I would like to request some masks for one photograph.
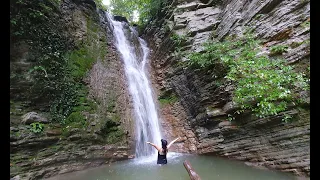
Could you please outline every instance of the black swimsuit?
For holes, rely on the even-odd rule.
[[[167,160],[166,155],[168,153],[163,154],[165,155],[160,155],[159,150],[158,153],[158,157],[157,164],[167,164]]]

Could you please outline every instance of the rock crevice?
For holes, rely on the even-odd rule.
[[[290,1],[268,0],[264,1],[254,0],[229,0],[218,3],[203,1],[206,5],[197,1],[177,2],[168,7],[166,17],[172,17],[165,20],[161,19],[161,27],[150,25],[145,29],[144,35],[153,51],[151,55],[153,74],[153,82],[159,96],[162,92],[170,91],[178,97],[177,103],[160,107],[163,123],[168,128],[172,128],[179,124],[185,128],[171,130],[167,135],[171,137],[179,133],[184,139],[184,143],[190,143],[194,153],[207,154],[214,154],[244,161],[249,165],[266,167],[283,171],[288,171],[298,175],[310,176],[310,114],[308,106],[301,108],[294,107],[285,112],[296,118],[294,121],[288,123],[282,122],[283,114],[260,119],[247,112],[242,116],[228,122],[228,115],[238,109],[236,104],[232,103],[232,93],[234,86],[229,82],[224,82],[208,73],[183,67],[178,64],[188,60],[186,55],[192,52],[202,52],[204,43],[208,40],[223,41],[226,36],[241,36],[248,30],[252,31],[256,37],[262,40],[262,53],[271,54],[270,50],[273,46],[282,45],[289,47],[280,56],[290,64],[295,64],[298,72],[305,71],[309,65],[310,45],[309,41],[310,31],[310,1],[294,0]],[[182,44],[177,50],[175,42],[170,41],[171,35],[177,35],[186,39],[190,44]],[[176,116],[168,116],[168,109],[183,114],[183,118]],[[179,151],[190,152],[187,146]],[[186,129],[194,135],[189,137],[186,133]]]

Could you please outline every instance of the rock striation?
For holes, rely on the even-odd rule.
[[[309,94],[305,93],[303,97],[306,103],[304,107],[292,107],[286,113],[291,114],[295,120],[287,123],[281,121],[283,114],[267,118],[259,119],[248,112],[232,121],[228,121],[228,114],[235,111],[237,107],[232,101],[232,92],[234,88],[232,82],[220,81],[215,77],[224,72],[213,72],[215,76],[209,73],[198,70],[191,70],[178,64],[187,60],[185,54],[196,51],[201,52],[204,44],[207,40],[222,41],[229,36],[241,36],[245,31],[250,30],[262,41],[262,53],[272,56],[269,49],[277,45],[284,45],[288,47],[287,51],[277,56],[284,58],[288,64],[294,64],[298,72],[305,72],[310,65],[310,1],[292,0],[281,1],[277,0],[271,0],[261,1],[257,0],[195,1],[171,1],[158,17],[149,24],[145,30],[143,36],[148,39],[149,45],[153,51],[151,55],[153,74],[153,84],[159,97],[166,93],[174,94],[178,100],[173,103],[164,105],[159,107],[162,117],[162,123],[169,138],[179,135],[183,138],[186,145],[179,147],[176,151],[204,154],[214,154],[244,161],[249,165],[264,167],[291,172],[298,175],[305,176],[310,176],[310,127]],[[177,35],[184,38],[184,42],[177,48],[172,37]]]
[[[105,57],[100,57],[94,63],[83,80],[83,84],[88,87],[88,98],[94,99],[95,104],[99,104],[94,112],[88,111],[83,111],[82,114],[87,124],[86,128],[74,126],[65,126],[51,120],[49,115],[48,100],[42,99],[43,104],[36,106],[32,104],[28,101],[29,97],[28,90],[34,84],[26,79],[10,82],[10,173],[11,179],[44,179],[52,176],[69,172],[82,170],[86,168],[107,164],[117,161],[129,159],[134,157],[133,144],[132,108],[122,65],[115,47],[113,41],[111,30],[105,18],[104,12],[97,10],[94,0],[65,0],[59,2],[58,11],[47,17],[55,16],[60,17],[61,24],[64,28],[63,33],[77,45],[84,43],[88,40],[97,47],[104,47],[107,52]],[[34,62],[29,62],[32,55],[31,47],[24,42],[16,42],[12,47],[12,52],[10,61],[11,73],[16,74],[22,77],[26,76],[29,69],[34,66]],[[117,138],[117,134],[107,135],[106,129],[114,128],[121,128],[123,131],[123,138],[114,142],[107,139]],[[42,124],[43,131],[37,133],[32,131],[32,123],[38,124]],[[117,123],[110,124],[110,119],[116,119]],[[93,30],[88,28],[93,24],[97,25]],[[110,104],[111,100],[114,103],[111,109]],[[106,113],[106,109],[110,109],[111,113]],[[50,3],[50,0],[44,3]]]

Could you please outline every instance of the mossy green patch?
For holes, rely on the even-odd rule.
[[[70,37],[66,36],[60,12],[56,3],[52,3],[53,1],[47,0],[34,2],[29,0],[24,1],[10,1],[10,26],[11,43],[15,43],[22,40],[27,43],[31,55],[27,61],[33,62],[34,66],[30,68],[27,76],[34,82],[30,90],[28,95],[32,104],[38,104],[44,100],[50,104],[50,114],[53,121],[65,123],[65,121],[72,112],[93,111],[92,102],[82,102],[87,100],[86,94],[82,92],[85,87],[83,80],[95,61],[104,59],[107,52],[105,39],[107,38],[104,31],[99,25],[99,21],[92,16],[87,16],[86,39],[75,42]],[[12,72],[10,76],[13,78],[11,82],[18,82],[27,75],[18,72]],[[10,106],[15,105],[10,102]]]
[[[86,123],[86,119],[85,118],[81,113],[82,112],[72,112],[68,117],[66,120],[66,123],[69,124],[77,122],[84,124]]]
[[[286,45],[275,45],[277,46],[272,46],[270,49],[270,55],[281,55],[283,53],[287,52],[288,46]]]
[[[71,68],[72,69],[71,74],[75,79],[81,80],[85,75],[87,71],[91,68],[93,63],[96,60],[90,55],[90,51],[88,48],[82,47],[80,49],[73,51],[66,55],[69,60],[70,65],[69,65]]]
[[[121,142],[125,134],[123,130],[119,127],[116,127],[112,128],[108,134],[106,136],[106,142],[110,144],[116,143],[117,142]]]
[[[295,48],[303,44],[310,44],[310,40],[303,40],[305,41],[297,42],[292,42],[290,45],[291,48]]]
[[[301,26],[305,28],[310,28],[310,19],[308,19],[302,23]]]
[[[177,100],[178,102],[178,97],[171,91],[164,91],[166,92],[162,92],[160,96],[159,95],[158,100],[161,105],[172,104],[176,102]]]

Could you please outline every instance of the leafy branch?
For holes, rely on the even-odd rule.
[[[225,78],[233,81],[236,87],[233,93],[233,101],[240,105],[240,110],[236,112],[240,114],[247,110],[254,112],[259,118],[275,115],[288,109],[288,105],[292,103],[297,105],[300,102],[298,92],[309,90],[309,79],[302,73],[298,73],[294,71],[293,66],[286,65],[285,61],[281,59],[271,60],[265,55],[258,55],[260,48],[260,42],[254,38],[252,34],[249,33],[244,36],[233,40],[230,38],[222,42],[207,42],[204,46],[204,52],[195,52],[190,54],[187,63],[188,67],[193,68],[199,68],[205,70],[209,68],[211,69],[222,63],[228,71]],[[286,49],[281,47],[280,50]]]

